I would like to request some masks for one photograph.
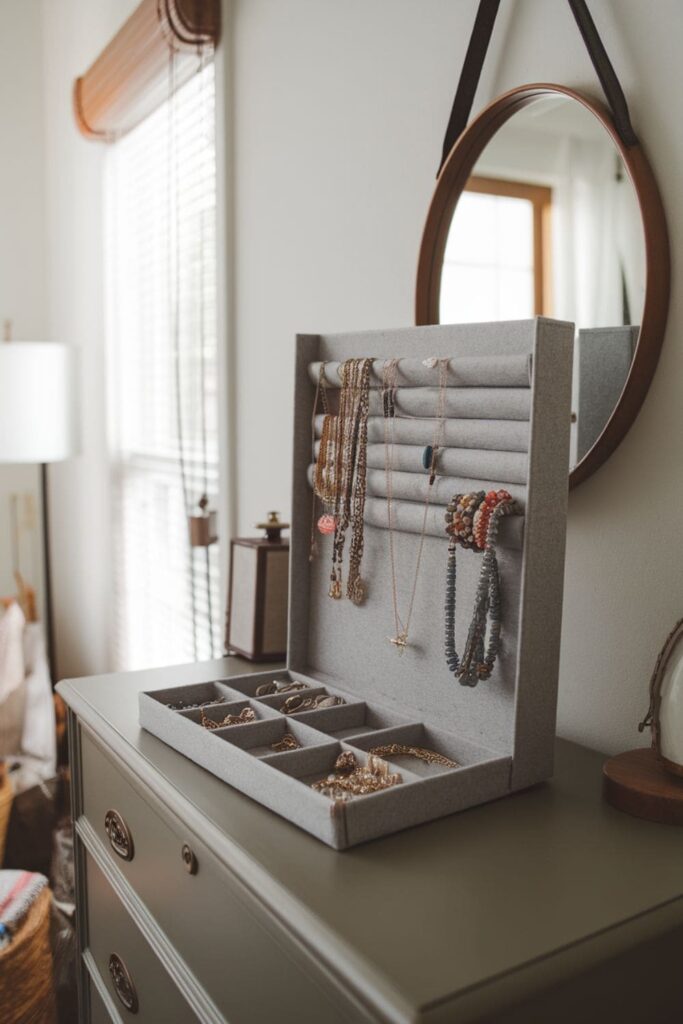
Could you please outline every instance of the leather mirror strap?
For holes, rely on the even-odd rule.
[[[437,178],[453,145],[468,123],[473,102],[501,0],[480,0],[472,32],[463,64],[444,139],[441,161],[437,173]]]
[[[445,134],[438,176],[455,142],[467,125],[501,0],[480,0],[475,21],[465,57]],[[585,0],[568,0],[571,9],[604,92],[619,135],[626,146],[630,147],[638,144],[638,139],[633,129],[624,92],[608,56]]]
[[[605,95],[619,135],[627,147],[638,145],[639,141],[632,126],[626,98],[585,0],[569,0],[569,3]]]

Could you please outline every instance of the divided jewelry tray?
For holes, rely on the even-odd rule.
[[[573,324],[541,319],[297,337],[295,384],[294,464],[287,669],[140,694],[140,724],[193,761],[333,847],[343,849],[528,787],[552,776],[564,564],[572,367]],[[339,386],[338,365],[346,359],[374,357],[369,405],[363,577],[368,593],[363,605],[329,598],[331,539],[318,537],[318,557],[311,558],[313,436],[320,437],[322,417],[313,414],[321,361],[332,404]],[[501,602],[501,643],[493,674],[475,687],[461,685],[448,668],[444,654],[444,603],[448,540],[443,517],[452,494],[507,488],[523,513],[502,521],[498,543]],[[392,753],[384,756],[390,771],[401,773],[400,785],[339,801],[313,789],[311,784],[332,773],[338,754],[350,750],[363,765],[371,749],[392,744],[426,748],[458,763],[454,768]],[[423,521],[424,537],[408,646],[401,655],[389,641],[394,632],[382,407],[379,389],[384,362],[399,359],[393,462],[393,545],[397,592],[405,610],[412,588]],[[437,399],[437,371],[423,363],[431,357],[449,358],[443,436],[431,503],[424,512],[427,478],[420,455],[431,439]],[[482,555],[458,549],[456,638],[461,645],[473,605]],[[325,694],[343,698],[343,705],[285,714],[279,709],[292,693],[256,697],[257,688],[274,680],[306,683],[303,699]],[[216,722],[250,707],[256,720],[209,730],[200,723],[202,714]],[[275,753],[271,748],[290,732],[300,747]],[[169,705],[200,705],[205,706],[174,710]]]

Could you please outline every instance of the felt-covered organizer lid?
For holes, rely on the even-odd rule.
[[[289,668],[345,690],[358,699],[392,706],[410,721],[421,721],[458,734],[497,753],[514,752],[521,701],[534,699],[538,672],[532,672],[532,687],[517,687],[520,669],[529,655],[529,644],[539,644],[539,665],[551,670],[559,649],[559,622],[551,621],[544,632],[537,625],[544,587],[561,588],[567,479],[572,325],[539,319],[504,323],[438,326],[336,335],[299,336],[297,343],[290,603]],[[314,400],[321,361],[332,405],[340,383],[338,365],[349,357],[373,357],[368,425],[367,480],[362,576],[368,591],[362,606],[328,597],[332,539],[314,532],[318,554],[311,560],[311,528],[323,510],[318,500],[313,508],[312,463],[322,425],[322,408],[314,420]],[[444,653],[444,611],[447,546],[444,517],[446,505],[454,493],[504,488],[518,501],[525,515],[504,521],[499,546],[502,605],[501,649],[492,677],[473,688],[462,687],[448,669]],[[471,616],[482,557],[477,552],[459,551],[457,562],[456,642],[462,647]],[[439,399],[439,370],[432,359],[449,357],[443,434],[435,484],[431,489],[421,456],[433,437]],[[386,432],[381,395],[383,364],[398,358],[396,416],[390,437]],[[396,632],[393,591],[403,626],[409,618],[408,646],[402,656],[390,641]],[[386,460],[390,460],[394,530],[388,531]],[[539,547],[538,558],[527,558],[530,539]],[[348,537],[343,571],[348,567]]]

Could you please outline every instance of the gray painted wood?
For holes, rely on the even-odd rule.
[[[86,880],[88,911],[88,946],[100,977],[104,979],[115,1006],[118,998],[108,968],[110,954],[116,953],[125,964],[133,981],[139,1002],[136,1018],[142,1024],[195,1024],[198,1018],[185,1001],[171,978],[166,972],[123,907],[104,875],[89,855],[86,859]],[[124,1018],[130,1012],[121,1004]]]
[[[99,974],[91,953],[86,953],[84,957],[84,963],[86,983],[86,989],[89,1001],[90,1024],[121,1024],[121,1017],[113,1002],[104,980]]]
[[[84,817],[78,824],[79,837],[98,855],[104,871],[114,878],[130,903],[137,896],[151,916],[151,940],[162,960],[168,957],[161,931],[180,961],[172,972],[177,977],[185,976],[184,995],[196,1009],[204,993],[188,988],[192,975],[210,996],[212,1005],[205,1006],[201,1017],[238,1023],[278,1016],[305,1024],[346,1024],[350,1008],[347,1002],[336,997],[336,989],[325,985],[315,964],[300,955],[285,931],[246,894],[241,886],[184,822],[136,787],[135,778],[84,729],[81,736],[83,777]],[[113,852],[103,828],[106,811],[113,806],[123,817],[134,840],[133,860],[125,861]],[[193,849],[198,867],[195,875],[188,874],[180,855],[185,842]],[[259,972],[270,980],[267,986],[245,984],[257,963]]]
[[[112,1019],[107,1010],[98,992],[91,983],[90,1006],[91,1004],[91,1024],[112,1024]]]
[[[587,973],[635,952],[644,944],[683,927],[682,831],[623,816],[601,799],[601,755],[559,740],[556,749],[556,774],[553,781],[502,800],[338,854],[226,785],[140,729],[137,719],[138,691],[222,678],[251,671],[240,659],[223,659],[210,663],[64,682],[59,690],[84,724],[136,780],[136,788],[201,840],[239,889],[250,912],[264,915],[304,961],[308,957],[341,996],[353,1000],[345,1021],[429,1022],[498,1020],[503,1009],[563,984],[581,986]],[[599,1007],[604,1020],[610,1003],[608,989]],[[644,991],[652,986],[652,975],[642,981]]]

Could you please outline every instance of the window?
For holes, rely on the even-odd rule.
[[[205,490],[215,507],[219,473],[217,399],[216,266],[216,180],[214,123],[214,68],[209,63],[135,129],[110,147],[107,156],[107,223],[106,234],[109,367],[112,384],[110,426],[113,473],[113,659],[117,669],[134,669],[206,658],[220,654],[219,545],[190,549],[185,505],[194,507]]]
[[[547,187],[497,179],[472,176],[469,180],[456,208],[447,239],[441,285],[440,322],[470,322],[497,319],[522,319],[550,313],[550,213],[552,192]]]

